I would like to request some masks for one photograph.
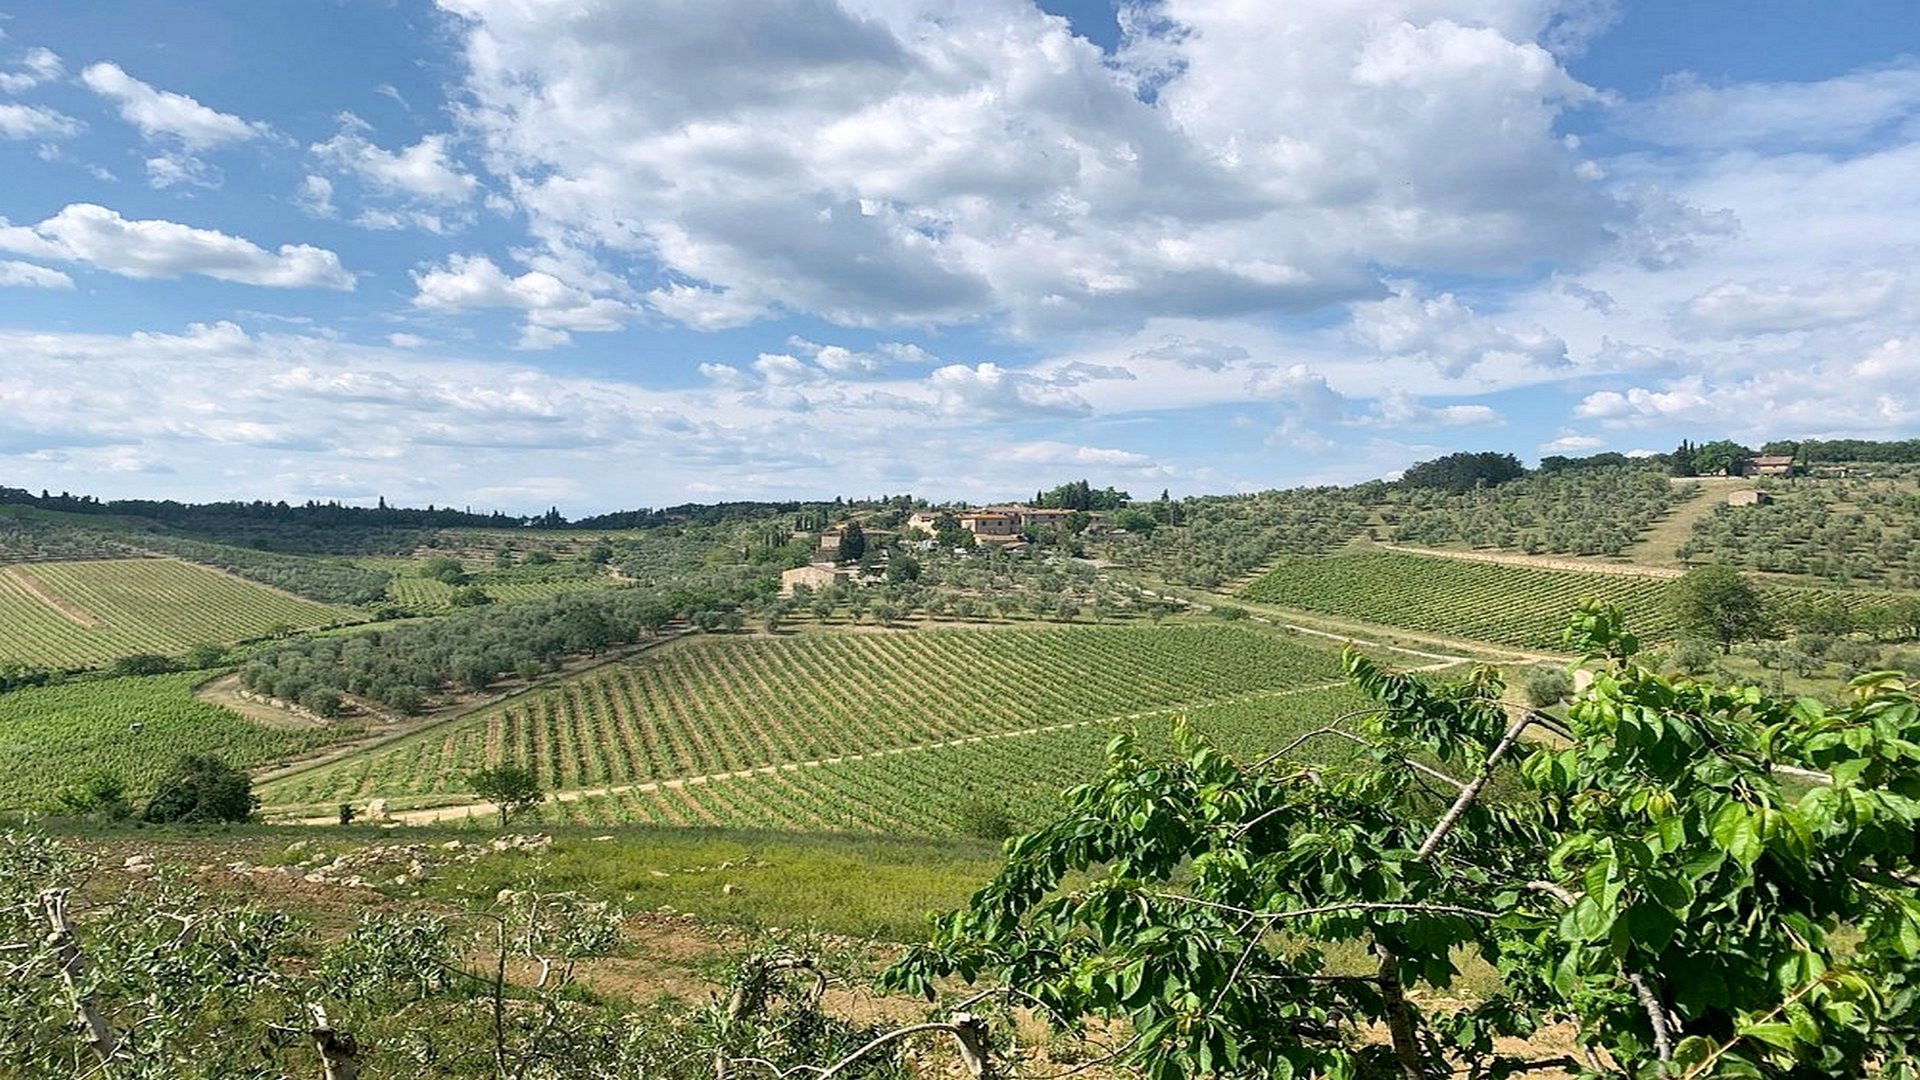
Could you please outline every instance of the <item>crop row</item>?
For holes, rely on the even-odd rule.
[[[1159,714],[1134,723],[1094,722],[1064,730],[1007,736],[959,746],[944,746],[685,784],[675,782],[549,804],[541,813],[546,820],[598,825],[633,823],[722,826],[800,831],[861,831],[908,835],[959,835],[1033,827],[1061,809],[1065,789],[1095,779],[1103,768],[1105,747],[1117,731],[1133,730],[1148,749],[1167,750],[1171,714]],[[1224,749],[1245,759],[1269,752],[1285,741],[1361,704],[1360,696],[1343,686],[1188,710],[1190,723]],[[1332,740],[1305,748],[1319,762],[1346,757],[1352,748],[1344,741]]]
[[[210,569],[168,559],[116,559],[22,565],[0,569],[0,662],[49,667],[86,666],[137,652],[176,653],[200,643],[222,643],[262,636],[274,630],[326,624],[342,617],[335,609],[255,586]]]
[[[1527,648],[1558,648],[1570,613],[1583,598],[1598,598],[1621,607],[1632,630],[1651,641],[1673,636],[1674,624],[1665,602],[1665,580],[1619,574],[1585,573],[1383,552],[1367,552],[1323,558],[1284,558],[1242,592],[1247,599],[1303,610],[1362,619],[1403,628]]]
[[[549,789],[584,788],[717,773],[1059,724],[1337,679],[1336,656],[1253,627],[1189,626],[922,631],[907,633],[812,633],[783,638],[701,638],[580,677],[499,709],[288,781],[267,791],[270,803],[298,803],[463,791],[465,773],[498,760],[531,763]]]

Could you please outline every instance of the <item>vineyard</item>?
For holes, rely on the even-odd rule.
[[[639,822],[668,825],[708,825],[800,831],[869,831],[900,835],[978,835],[1001,822],[1004,828],[1029,828],[1060,812],[1062,791],[1099,775],[1108,742],[1119,732],[1136,731],[1145,745],[1166,751],[1173,715],[1183,712],[1194,727],[1228,751],[1258,757],[1292,738],[1360,705],[1364,700],[1349,688],[1314,686],[1266,693],[1243,700],[1182,710],[1167,708],[1130,721],[1089,721],[1050,731],[984,737],[979,741],[884,750],[858,759],[792,766],[692,783],[666,782],[551,803],[541,811],[544,820],[597,826]],[[1330,748],[1337,759],[1343,746]]]
[[[95,768],[120,774],[133,796],[144,795],[182,753],[214,753],[239,766],[249,766],[294,754],[358,733],[350,727],[300,730],[271,729],[254,724],[194,697],[194,686],[205,674],[188,673],[82,682],[14,691],[0,698],[0,808],[43,805],[64,782]]]
[[[911,633],[814,633],[779,639],[700,638],[588,676],[387,748],[268,785],[262,794],[269,804],[320,805],[369,796],[460,796],[466,772],[500,760],[532,763],[551,790],[627,785],[1059,725],[1326,682],[1338,678],[1337,656],[1252,627],[1189,626],[919,631]]]
[[[1665,581],[1621,574],[1571,572],[1383,552],[1365,552],[1324,558],[1286,558],[1244,590],[1245,598],[1300,610],[1361,619],[1402,628],[1526,648],[1558,649],[1568,613],[1582,598],[1596,597],[1621,607],[1630,625],[1647,640],[1671,638],[1675,629],[1664,600]]]
[[[609,587],[613,582],[606,578],[559,577],[546,580],[489,580],[488,575],[476,575],[474,586],[483,590],[490,599],[497,602],[514,602],[539,599],[555,595]],[[424,613],[451,610],[454,586],[438,580],[413,576],[395,576],[387,584],[387,597],[410,611]]]
[[[59,668],[93,666],[133,653],[179,653],[196,644],[236,642],[287,629],[331,624],[347,617],[338,610],[251,585],[210,569],[168,559],[116,559],[25,564],[0,568],[0,663]]]

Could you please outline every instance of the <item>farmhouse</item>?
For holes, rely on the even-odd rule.
[[[1748,476],[1792,476],[1794,469],[1794,457],[1790,455],[1758,455],[1744,460],[1738,468],[1739,475]]]
[[[1726,502],[1728,506],[1750,506],[1767,505],[1773,503],[1773,496],[1769,493],[1757,490],[1742,490],[1732,492],[1727,495]]]
[[[854,571],[837,567],[830,563],[816,563],[811,565],[786,570],[781,573],[781,595],[791,596],[795,588],[801,586],[816,590],[839,583],[852,581]]]
[[[992,510],[966,511],[957,516],[962,528],[974,534],[977,541],[984,542],[1007,543],[1020,539],[1021,519],[1013,514]]]

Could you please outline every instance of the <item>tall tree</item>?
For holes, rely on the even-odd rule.
[[[1764,601],[1756,589],[1734,568],[1718,564],[1699,567],[1689,571],[1670,586],[1669,601],[1677,622],[1683,631],[1718,642],[1725,654],[1735,642],[1760,636],[1768,630],[1771,622]]]

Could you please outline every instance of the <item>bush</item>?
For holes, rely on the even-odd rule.
[[[165,674],[180,670],[180,663],[164,655],[141,653],[123,657],[115,661],[108,669],[113,676],[139,676]]]
[[[221,759],[210,755],[188,754],[179,759],[170,775],[163,779],[144,810],[145,821],[156,823],[202,824],[248,821],[258,809],[258,799],[253,795],[250,778]]]
[[[1231,605],[1221,605],[1213,608],[1213,614],[1218,618],[1228,621],[1237,621],[1247,619],[1250,613],[1244,608]]]
[[[111,822],[122,821],[132,816],[132,808],[126,796],[124,782],[119,775],[96,768],[81,774],[58,791],[56,795],[57,804],[63,811],[80,816]]]
[[[955,825],[958,831],[965,836],[994,841],[1005,840],[1019,831],[1018,823],[1007,805],[978,795],[973,795],[962,801],[956,810]]]
[[[1572,694],[1572,685],[1565,672],[1558,668],[1536,668],[1526,677],[1525,690],[1529,703],[1536,708],[1544,708],[1564,702]]]

